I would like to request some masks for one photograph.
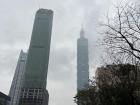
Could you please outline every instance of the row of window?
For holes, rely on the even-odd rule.
[[[42,105],[43,101],[43,99],[34,99],[30,98],[26,99],[27,98],[23,98],[20,100],[20,104],[25,103],[30,103],[34,104],[35,102],[35,105],[37,104],[38,105]]]
[[[21,98],[25,98],[26,99],[30,98],[35,99],[43,99],[43,90],[41,89],[23,89],[21,93]]]

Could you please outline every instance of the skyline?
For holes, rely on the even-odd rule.
[[[64,98],[70,105],[74,105],[73,98],[76,93],[76,41],[79,36],[80,28],[81,30],[81,24],[85,23],[84,24],[84,28],[86,29],[86,35],[90,40],[90,58],[94,59],[94,61],[90,61],[90,65],[92,68],[91,72],[93,72],[93,69],[101,62],[97,60],[98,53],[99,51],[96,44],[97,37],[101,37],[97,32],[95,23],[97,23],[96,20],[98,21],[98,17],[102,17],[108,9],[112,5],[111,0],[107,0],[103,1],[102,0],[96,1],[98,0],[92,0],[92,2],[86,2],[86,4],[84,0],[70,0],[63,0],[59,4],[59,2],[55,0],[49,1],[42,0],[41,5],[42,8],[50,8],[54,10],[55,14],[53,29],[52,42],[51,49],[50,64],[48,76],[48,89],[51,97],[50,104],[57,105],[63,105],[67,102],[63,102]],[[17,61],[21,48],[25,51],[28,49],[30,38],[34,16],[35,12],[38,8],[37,4],[33,0],[29,1],[25,0],[21,1],[15,0],[9,2],[8,0],[1,0],[0,6],[2,7],[0,17],[0,29],[1,27],[0,35],[1,39],[0,40],[0,46],[1,50],[0,55],[1,62],[0,63],[1,68],[0,79],[0,83],[4,85],[0,87],[1,92],[8,93],[10,88],[11,83],[14,73]],[[86,10],[89,10],[87,14],[92,14],[87,16],[87,18],[83,20],[79,17],[83,16],[83,8],[86,8]],[[69,94],[67,94],[67,88],[72,92]],[[54,68],[53,62],[57,65]],[[58,96],[63,92],[62,97]],[[93,49],[96,51],[93,54]],[[75,17],[73,20],[73,16]],[[53,73],[56,72],[58,73]]]

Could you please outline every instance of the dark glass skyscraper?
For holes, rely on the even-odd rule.
[[[51,10],[43,9],[39,9],[36,14],[32,34],[30,45],[27,58],[25,72],[25,76],[23,82],[22,90],[21,94],[20,101],[19,105],[48,105],[48,96],[49,98],[48,91],[46,90],[47,78],[48,66],[49,60],[49,56],[51,39],[52,25],[53,15],[53,11]]]
[[[81,30],[80,35],[80,37],[77,42],[77,91],[81,90],[86,89],[87,85],[88,87],[89,81],[89,64],[88,49],[88,40],[85,38],[84,33],[85,35],[84,30]]]
[[[11,98],[10,103],[9,101],[9,105],[18,105],[19,103],[20,95],[23,82],[24,78],[25,68],[27,56],[27,53],[26,53],[22,51],[21,50],[17,65],[14,76],[11,86],[10,90],[9,95]]]

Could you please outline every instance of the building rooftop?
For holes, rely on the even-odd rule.
[[[53,11],[49,9],[45,9],[41,8],[37,11],[37,13],[46,14],[52,14],[53,12]]]

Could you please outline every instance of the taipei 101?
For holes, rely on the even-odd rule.
[[[0,105],[140,105],[140,28],[140,0],[10,0],[0,0],[0,50]]]

